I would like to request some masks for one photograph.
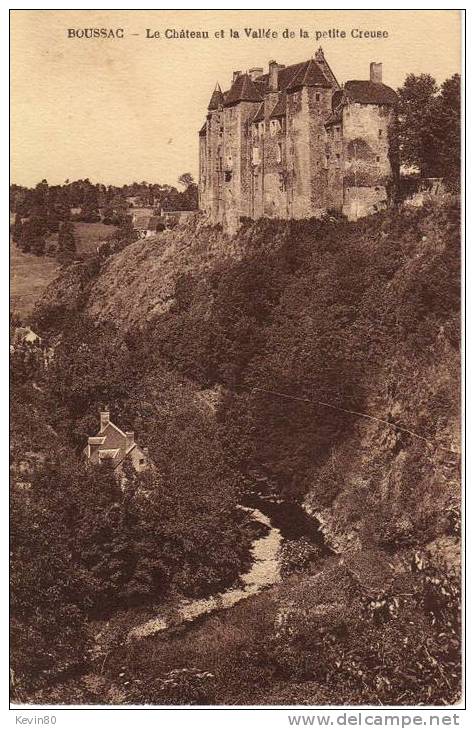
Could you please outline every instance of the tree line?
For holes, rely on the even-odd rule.
[[[149,207],[151,211],[170,210],[191,210],[197,208],[197,187],[190,173],[183,173],[178,181],[183,191],[171,186],[142,182],[120,187],[93,183],[88,179],[71,182],[67,179],[63,185],[51,185],[44,179],[32,189],[13,184],[10,188],[10,211],[14,218],[11,228],[12,239],[23,252],[39,255],[46,253],[49,239],[57,234],[56,252],[67,258],[76,252],[77,241],[74,223],[103,223],[118,228],[117,240],[121,241],[133,239],[131,220],[131,207]]]

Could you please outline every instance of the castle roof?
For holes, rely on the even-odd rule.
[[[333,87],[331,83],[325,75],[323,71],[313,58],[308,61],[300,65],[300,67],[290,82],[286,89],[289,92],[296,90],[304,86],[319,86],[329,88]]]
[[[208,107],[209,111],[217,110],[221,106],[223,105],[224,101],[224,96],[218,83],[217,83],[210,100]]]
[[[333,112],[329,118],[325,121],[325,126],[342,122],[342,109],[340,108],[339,110],[333,111]]]
[[[206,134],[206,121],[200,129],[199,132],[199,136],[205,136]]]
[[[286,108],[285,95],[281,94],[278,101],[270,115],[270,118],[277,118],[286,116]]]
[[[365,104],[390,105],[396,105],[399,100],[395,91],[389,87],[383,84],[367,80],[352,80],[346,82],[344,89],[348,97],[353,101]]]
[[[259,107],[255,115],[252,119],[252,122],[255,123],[264,120],[265,117],[264,112],[264,103],[262,102]]]
[[[242,101],[261,102],[262,100],[262,96],[258,89],[258,85],[254,84],[248,74],[242,74],[236,79],[231,88],[226,94],[225,101],[225,106],[231,106]]]

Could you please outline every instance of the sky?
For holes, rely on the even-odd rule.
[[[198,131],[205,120],[208,102],[217,80],[224,91],[229,88],[233,71],[261,67],[267,72],[269,59],[288,65],[310,58],[320,45],[339,83],[352,79],[368,79],[370,61],[383,62],[383,82],[397,89],[409,73],[430,73],[440,83],[460,70],[460,12],[455,10],[298,11],[238,10],[175,11],[15,10],[11,12],[11,181],[30,187],[46,177],[50,185],[83,178],[106,184],[124,184],[138,180],[173,185],[184,171],[198,176]],[[87,28],[124,29],[125,38],[68,38],[69,31]],[[208,31],[210,38],[164,38],[165,30]],[[388,38],[351,38],[351,30],[387,31]],[[244,28],[276,31],[278,38],[246,38]],[[239,38],[230,38],[230,29],[239,32]],[[286,28],[296,37],[282,37]],[[160,37],[146,38],[147,34],[160,33]],[[327,37],[316,38],[316,33],[327,33]],[[310,37],[300,37],[300,28]]]

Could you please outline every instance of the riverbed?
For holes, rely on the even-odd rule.
[[[243,504],[236,507],[247,512],[250,519],[265,526],[265,533],[254,540],[251,546],[252,565],[248,571],[240,576],[236,584],[221,592],[206,598],[190,600],[184,599],[171,610],[161,612],[155,617],[133,628],[128,635],[128,640],[140,639],[194,620],[199,617],[217,610],[229,608],[242,601],[281,581],[280,560],[280,551],[284,540],[294,540],[304,537],[318,546],[322,550],[322,554],[330,552],[325,547],[323,535],[317,522],[306,514],[299,505],[266,497],[256,492],[247,494]]]

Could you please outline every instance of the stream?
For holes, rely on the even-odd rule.
[[[249,518],[268,527],[265,534],[255,539],[251,545],[252,564],[249,570],[239,576],[238,585],[206,598],[188,600],[184,598],[172,611],[164,612],[134,628],[128,634],[128,640],[140,639],[194,620],[200,616],[222,609],[230,608],[239,602],[281,581],[280,566],[280,548],[285,540],[294,540],[304,537],[321,548],[323,555],[332,553],[326,546],[317,521],[313,519],[297,504],[268,497],[256,492],[246,494],[243,505],[236,507],[249,513]]]

